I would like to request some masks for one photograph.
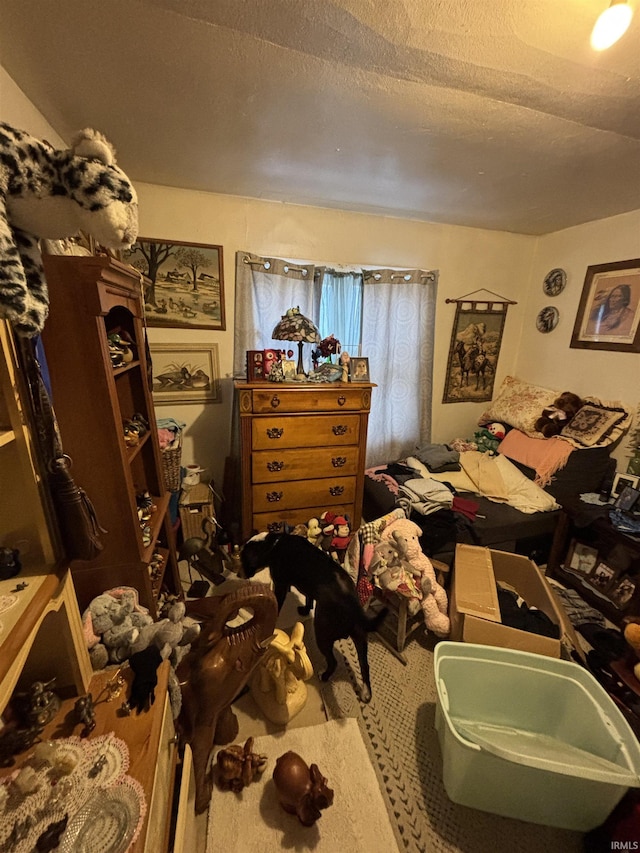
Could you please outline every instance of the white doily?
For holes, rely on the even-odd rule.
[[[0,595],[0,614],[6,611],[12,607],[17,603],[19,597],[14,594],[11,593],[7,594]]]
[[[0,801],[0,849],[9,849],[14,853],[31,853],[40,835],[52,824],[67,818],[66,829],[61,840],[73,837],[72,846],[60,849],[98,853],[122,853],[139,834],[146,809],[144,793],[139,783],[125,774],[129,766],[129,756],[126,743],[112,733],[91,739],[70,738],[51,741],[53,751],[45,759],[37,757],[43,751],[31,750],[20,766],[2,781],[3,789]],[[31,775],[28,793],[21,789],[17,777],[25,767]],[[90,825],[85,831],[83,814]]]

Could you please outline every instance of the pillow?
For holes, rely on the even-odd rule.
[[[570,440],[574,444],[584,447],[592,447],[606,445],[612,443],[621,433],[620,428],[614,437],[616,427],[620,427],[624,421],[629,421],[629,413],[621,406],[610,406],[587,402],[576,414],[567,426],[563,427],[560,434],[562,438]]]
[[[497,396],[491,403],[489,407],[480,417],[479,426],[495,420],[509,425],[534,438],[541,438],[541,433],[535,430],[534,425],[545,407],[550,406],[559,395],[558,391],[530,384],[508,375],[503,381]]]

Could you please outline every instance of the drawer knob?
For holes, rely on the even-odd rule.
[[[347,425],[333,425],[332,430],[333,434],[337,436],[346,434],[348,429]]]
[[[268,439],[278,439],[282,437],[284,430],[283,428],[267,428],[266,432]]]
[[[340,457],[332,457],[331,461],[333,466],[334,467],[338,468],[344,466],[346,463],[346,457],[342,456],[338,456]]]
[[[283,492],[274,491],[266,493],[266,497],[267,501],[272,503],[277,502],[281,500],[283,496]]]
[[[281,401],[280,400],[277,394],[274,394],[270,402],[271,406],[275,409],[279,406]]]
[[[271,472],[278,472],[282,470],[284,466],[284,461],[278,461],[274,460],[266,463],[267,470]]]
[[[271,533],[275,533],[282,532],[283,528],[283,522],[278,521],[276,522],[272,522],[267,525],[267,530]]]
[[[344,395],[341,395],[337,398],[337,402],[339,406],[343,406],[346,402],[346,399]]]
[[[333,486],[329,487],[329,491],[330,493],[333,497],[342,495],[344,492],[344,486],[343,486],[337,485],[339,486]]]

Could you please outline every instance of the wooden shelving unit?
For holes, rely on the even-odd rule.
[[[165,489],[149,375],[140,276],[132,267],[105,256],[87,257],[45,256],[45,268],[50,292],[51,306],[43,337],[52,388],[54,408],[59,425],[64,449],[73,461],[73,478],[87,492],[96,509],[98,520],[107,533],[103,534],[104,550],[91,562],[72,561],[71,567],[81,610],[96,596],[107,589],[123,585],[137,588],[141,602],[156,618],[159,593],[163,591],[181,595],[173,531],[169,511],[170,493]],[[114,369],[109,356],[108,335],[117,331],[127,333],[133,342],[134,361]],[[127,447],[124,438],[123,422],[139,412],[150,425],[137,447]],[[135,496],[148,490],[156,509],[148,523],[151,530],[150,541],[144,539]],[[151,577],[149,564],[157,548],[166,556],[162,578]]]

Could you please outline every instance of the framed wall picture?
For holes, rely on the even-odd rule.
[[[144,294],[147,326],[160,327],[176,327],[226,330],[222,246],[205,244],[153,239],[140,237],[132,247],[123,253],[123,260],[138,269],[148,280]]]
[[[573,348],[583,348],[627,352],[640,352],[640,259],[588,266],[570,345]]]
[[[154,402],[158,404],[173,403],[204,403],[221,401],[218,344],[149,344],[152,361],[152,390]]]
[[[617,499],[621,494],[625,487],[629,486],[634,489],[638,489],[640,482],[640,476],[624,473],[616,473],[611,490],[611,497]]]
[[[349,364],[350,372],[350,382],[370,382],[369,365],[368,358],[358,357],[351,356]]]

